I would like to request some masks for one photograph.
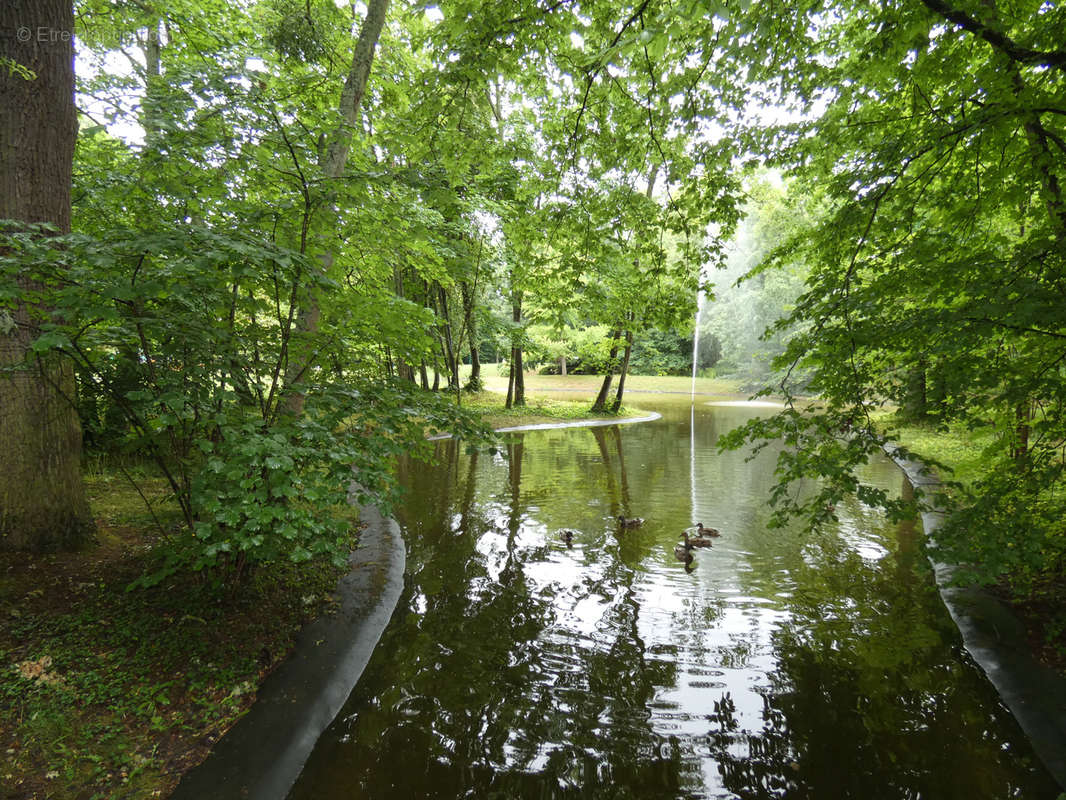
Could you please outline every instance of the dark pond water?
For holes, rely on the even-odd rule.
[[[746,464],[742,454],[718,454],[715,438],[758,410],[698,404],[691,416],[688,399],[654,405],[665,416],[658,422],[513,434],[500,453],[466,456],[454,442],[441,442],[439,466],[403,465],[410,496],[400,513],[410,553],[405,594],[370,664],[340,715],[321,738],[290,798],[812,798],[930,798],[1055,798],[1057,791],[979,669],[969,660],[937,593],[914,525],[893,525],[855,501],[838,508],[839,527],[816,535],[768,529],[765,497],[772,481],[770,453]],[[720,528],[724,535],[688,569],[672,553],[682,529],[699,521]],[[865,482],[904,491],[901,473],[887,459],[868,467]],[[644,527],[619,534],[614,518],[620,514],[647,517]],[[558,536],[564,527],[577,531],[570,546]]]

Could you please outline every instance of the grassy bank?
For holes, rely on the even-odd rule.
[[[1026,628],[1031,649],[1037,658],[1066,676],[1066,577],[1052,565],[1046,565],[1044,570],[1027,570],[1022,574],[1005,574],[991,589],[1014,609]],[[941,469],[943,479],[957,481],[961,486],[949,492],[963,500],[989,468],[985,451],[1003,446],[992,426],[971,430],[959,425],[940,426],[902,423],[891,412],[884,412],[874,419],[883,430],[891,430],[895,440],[922,458],[935,460],[948,469]],[[982,530],[969,532],[975,539],[986,535]]]
[[[632,405],[623,406],[616,414],[594,414],[590,412],[590,399],[576,400],[548,398],[532,392],[526,399],[526,405],[505,408],[505,395],[492,391],[486,391],[478,393],[462,395],[461,402],[465,408],[477,411],[489,426],[497,428],[587,419],[612,419],[640,415],[646,413]]]
[[[291,649],[294,635],[307,620],[331,609],[330,595],[340,572],[326,563],[280,564],[256,571],[239,591],[228,596],[192,578],[172,579],[148,590],[127,591],[127,586],[142,572],[147,552],[162,536],[141,497],[119,470],[97,467],[88,476],[88,491],[98,527],[98,543],[83,552],[50,555],[0,554],[0,748],[4,754],[0,780],[6,800],[166,797],[186,769],[202,760],[211,746],[253,702],[258,684]],[[133,468],[142,489],[165,528],[167,521],[166,487],[162,481]]]

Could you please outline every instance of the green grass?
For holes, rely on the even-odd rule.
[[[884,411],[872,416],[879,429],[889,432],[896,441],[923,459],[935,461],[949,468],[940,478],[947,480],[953,480],[969,486],[982,475],[987,459],[984,454],[987,449],[997,444],[997,437],[992,425],[972,430],[961,424],[935,424],[901,423],[893,411]]]
[[[601,375],[542,375],[529,372],[524,377],[527,392],[554,391],[574,392],[578,397],[587,397],[591,401],[599,390],[602,380]],[[633,400],[628,396],[629,392],[639,393],[643,392],[688,394],[692,389],[692,379],[688,376],[653,376],[629,375],[626,379],[624,399]],[[696,390],[698,394],[735,397],[747,397],[743,381],[731,379],[713,378],[696,378]],[[506,365],[501,372],[499,364],[483,365],[482,377],[487,389],[505,393],[507,386]],[[469,366],[465,366],[461,371],[461,379],[465,381],[469,374]]]

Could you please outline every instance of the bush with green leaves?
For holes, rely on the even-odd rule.
[[[22,300],[36,310],[31,358],[53,352],[72,359],[81,380],[82,411],[94,409],[87,426],[93,435],[114,437],[109,446],[150,459],[167,479],[181,519],[177,531],[171,531],[163,565],[142,581],[150,584],[179,569],[205,570],[223,579],[238,578],[247,565],[285,558],[297,561],[323,555],[340,561],[346,553],[348,520],[337,513],[357,479],[355,501],[388,507],[397,489],[390,467],[398,453],[429,453],[425,433],[443,430],[474,438],[481,428],[451,402],[352,362],[338,370],[338,353],[358,353],[368,314],[360,314],[358,295],[344,295],[350,312],[315,334],[298,333],[297,310],[309,290],[334,287],[305,256],[250,237],[188,226],[151,232],[117,231],[102,239],[81,235],[43,236],[44,230],[8,227],[0,240],[0,308]],[[298,383],[285,375],[296,347],[311,355]],[[295,414],[287,400],[299,392],[303,410]]]

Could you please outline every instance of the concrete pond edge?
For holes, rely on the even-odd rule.
[[[965,649],[984,672],[1030,741],[1037,755],[1062,789],[1066,792],[1066,680],[1034,657],[1027,641],[1023,625],[1008,607],[989,592],[979,587],[954,585],[955,566],[931,559],[937,584],[943,602],[961,634]],[[890,445],[884,449],[914,486],[928,492],[941,485],[935,471],[923,463],[900,456]],[[920,513],[926,536],[931,542],[947,515],[935,507]]]
[[[261,684],[255,704],[214,746],[205,761],[185,774],[171,796],[172,800],[230,799],[279,800],[287,796],[323,731],[334,720],[364,670],[397,605],[404,586],[405,547],[399,525],[372,507],[361,508],[362,529],[358,545],[349,558],[350,571],[337,583],[338,610],[310,622],[299,634],[292,654]]]

